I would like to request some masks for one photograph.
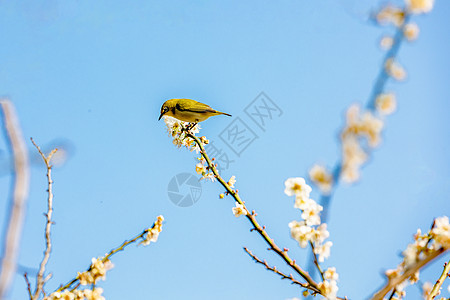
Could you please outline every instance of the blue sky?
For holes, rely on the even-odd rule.
[[[212,118],[203,123],[201,132],[229,155],[234,162],[223,173],[224,177],[236,176],[238,188],[248,207],[258,212],[260,221],[281,247],[287,247],[303,266],[307,256],[290,237],[288,223],[300,217],[291,199],[282,193],[287,177],[304,176],[316,161],[331,167],[339,157],[339,146],[336,139],[346,108],[354,102],[366,102],[385,53],[378,47],[379,38],[393,31],[367,22],[367,14],[376,2],[350,0],[332,1],[145,1],[65,1],[51,0],[44,3],[0,1],[0,94],[10,98],[16,107],[24,134],[44,146],[57,139],[65,139],[70,147],[70,158],[64,166],[55,168],[53,250],[48,269],[54,276],[47,286],[49,292],[88,266],[92,257],[100,256],[152,224],[158,214],[163,214],[166,220],[158,242],[147,247],[133,247],[113,258],[114,267],[102,285],[106,299],[284,299],[301,295],[298,289],[251,261],[241,248],[246,246],[275,266],[287,270],[278,257],[267,251],[263,240],[253,232],[245,218],[235,219],[230,210],[234,205],[230,198],[217,199],[222,190],[217,183],[202,183],[202,197],[191,207],[178,207],[169,200],[167,186],[173,177],[181,173],[195,174],[195,154],[173,146],[162,121],[157,121],[161,104],[169,98],[193,98],[234,116]],[[373,293],[383,283],[382,270],[395,267],[400,261],[399,253],[410,243],[417,228],[428,229],[434,217],[449,215],[450,171],[449,99],[450,3],[437,0],[432,13],[412,19],[420,26],[419,40],[402,45],[398,59],[408,72],[406,82],[389,82],[388,89],[396,93],[399,108],[387,121],[382,143],[363,172],[361,181],[352,186],[340,185],[332,202],[329,226],[333,248],[325,266],[335,266],[340,276],[340,294],[360,300]],[[27,214],[21,245],[20,264],[35,269],[42,258],[46,183],[44,167],[33,167]],[[237,117],[252,128],[258,138],[237,157],[220,138],[220,133]],[[262,131],[243,111],[262,91],[283,111]],[[0,225],[4,226],[10,178],[4,175],[0,179]],[[9,299],[26,299],[26,285],[18,273]],[[425,270],[420,279],[434,281],[441,270],[443,259]],[[2,140],[0,156],[4,164],[9,159]],[[411,287],[408,299],[419,299],[417,288]],[[317,189],[312,196],[318,198]]]

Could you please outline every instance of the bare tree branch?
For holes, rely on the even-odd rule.
[[[50,163],[52,156],[56,153],[57,149],[53,149],[46,157],[39,147],[31,137],[32,144],[36,147],[44,162],[46,166],[47,171],[48,189],[47,187],[48,197],[47,202],[48,206],[47,213],[45,214],[47,222],[46,223],[45,234],[46,248],[44,252],[44,256],[41,262],[39,270],[36,281],[36,287],[35,292],[31,299],[35,300],[39,299],[39,294],[43,291],[43,287],[46,281],[44,277],[45,267],[50,257],[50,253],[52,247],[50,234],[51,230],[53,207],[53,195],[52,188],[53,182],[51,176],[51,172],[52,166]]]

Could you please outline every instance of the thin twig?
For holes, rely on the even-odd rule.
[[[12,185],[12,193],[10,201],[7,227],[5,235],[3,254],[0,273],[0,299],[2,299],[7,292],[11,284],[17,268],[17,259],[20,240],[26,208],[26,201],[28,193],[29,183],[29,173],[28,154],[16,114],[13,106],[9,100],[0,100],[1,111],[3,112],[3,125],[8,147],[14,159],[14,165]]]
[[[43,290],[44,285],[46,281],[44,277],[45,269],[47,263],[50,257],[51,250],[52,246],[51,241],[51,231],[53,207],[53,191],[52,193],[53,181],[51,175],[52,166],[50,163],[52,156],[56,153],[57,149],[53,149],[47,156],[41,151],[40,147],[36,144],[31,137],[31,141],[38,151],[42,158],[46,166],[47,172],[48,187],[47,190],[48,194],[47,203],[48,207],[46,215],[45,239],[46,243],[46,248],[44,252],[44,256],[40,264],[40,266],[36,281],[36,287],[35,292],[32,298],[33,300],[37,300]]]
[[[120,251],[122,251],[129,245],[144,237],[144,235],[152,229],[153,229],[156,223],[154,223],[152,227],[146,229],[141,233],[133,238],[129,240],[124,241],[121,245],[115,248],[114,248],[103,257],[102,262],[105,263],[109,260],[109,258],[115,254]],[[64,290],[69,289],[72,285],[78,281],[78,278],[75,278],[70,281],[64,285],[61,285],[56,291],[60,292]],[[87,272],[91,271],[92,269],[92,265],[91,265],[87,268]]]
[[[292,274],[287,275],[279,270],[275,267],[276,266],[272,267],[264,260],[262,260],[252,253],[248,248],[244,247],[244,249],[255,262],[260,264],[264,266],[266,269],[271,271],[281,276],[281,279],[286,279],[291,280],[292,284],[296,284],[301,286],[304,288],[308,288],[308,284],[302,283],[295,279]],[[337,297],[337,299],[344,300],[348,299],[345,297],[346,298]],[[313,291],[313,295],[314,294],[320,293],[317,291]]]
[[[142,238],[146,233],[152,229],[154,225],[153,224],[152,228],[145,229],[142,233],[134,238],[127,241],[125,241],[118,247],[113,249],[103,258],[103,262],[104,262],[108,261],[110,257],[117,253],[117,252],[122,251],[130,244],[131,244],[135,242],[140,238]]]
[[[53,274],[51,273],[49,273],[44,279],[44,284],[50,280],[52,278]],[[48,296],[47,295],[44,288],[43,287],[42,291],[44,299]]]
[[[428,299],[434,299],[439,293],[441,287],[446,277],[450,276],[450,261],[444,264],[444,268],[442,273],[441,275],[434,285],[431,291]]]
[[[320,276],[321,274],[322,281],[325,281],[324,274],[324,273],[321,268],[318,261],[317,256],[315,252],[315,248],[313,243],[311,241],[309,242],[311,247],[312,253],[314,259],[314,263],[316,267],[319,272]]]
[[[80,285],[81,287],[81,283],[79,282],[71,288],[70,292],[72,292],[76,290]]]
[[[228,184],[219,174],[216,167],[212,162],[205,150],[202,143],[199,138],[194,135],[189,131],[187,131],[186,135],[191,138],[195,140],[200,149],[201,154],[206,161],[210,169],[213,173],[215,177],[226,190],[228,194],[232,196],[237,203],[243,206],[246,211],[246,216],[252,225],[254,230],[257,231],[270,247],[269,249],[274,251],[276,253],[297,273],[304,279],[306,280],[309,286],[308,288],[312,290],[320,293],[318,285],[310,276],[307,272],[300,267],[292,258],[290,258],[286,251],[282,250],[267,233],[264,227],[259,224],[256,219],[256,215],[254,212],[250,213],[250,212],[246,207],[243,200],[242,200],[237,192],[231,188]]]
[[[406,270],[404,273],[396,277],[390,278],[384,287],[383,287],[373,295],[372,300],[382,300],[387,293],[405,280],[406,280],[423,267],[435,259],[449,249],[441,247],[433,252],[423,259],[417,262]]]
[[[27,290],[29,295],[29,299],[32,299],[31,285],[29,280],[28,277],[27,273],[25,271],[24,276],[24,278],[26,282],[27,286]]]
[[[395,287],[392,291],[392,292],[388,299],[389,300],[393,299],[393,298],[395,295],[397,291],[397,290]]]
[[[260,259],[249,250],[248,248],[244,247],[243,249],[247,252],[249,256],[251,256],[254,261],[265,266],[267,270],[269,270],[281,276],[281,279],[286,279],[291,280],[292,284],[296,284],[306,288],[308,287],[308,284],[302,283],[295,279],[292,274],[288,275],[285,274],[278,270],[275,266],[273,267],[269,266],[267,262]]]

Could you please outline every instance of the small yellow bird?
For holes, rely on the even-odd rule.
[[[163,104],[161,108],[161,113],[158,120],[160,120],[164,115],[173,117],[179,120],[192,123],[196,123],[201,122],[207,119],[212,116],[224,114],[222,115],[232,116],[229,114],[217,111],[213,109],[209,106],[200,102],[194,100],[188,99],[170,99]]]

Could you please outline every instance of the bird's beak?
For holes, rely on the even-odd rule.
[[[158,121],[161,119],[164,114],[165,113],[161,113],[161,114],[158,119]]]

